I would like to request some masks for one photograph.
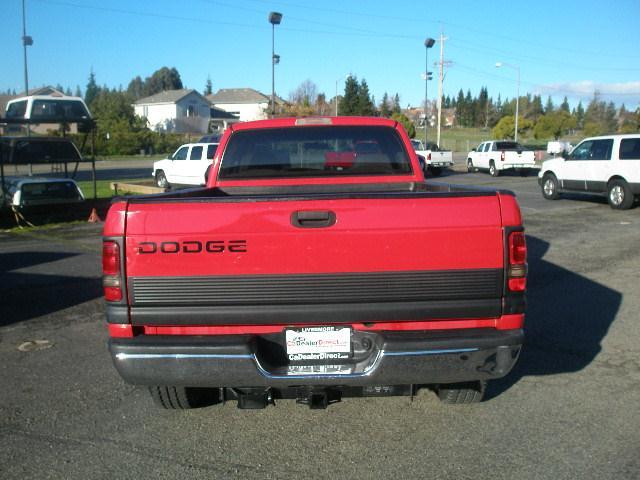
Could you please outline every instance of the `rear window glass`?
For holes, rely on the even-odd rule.
[[[409,157],[397,132],[389,127],[353,126],[321,126],[319,127],[296,127],[240,131],[232,135],[222,158],[220,175],[220,179],[240,179],[380,175],[402,175],[412,173]]]
[[[494,150],[505,151],[521,151],[523,150],[521,146],[516,142],[496,142],[494,148]]]
[[[69,120],[77,120],[89,118],[89,115],[82,102],[70,100],[33,100],[30,119],[41,119],[58,120],[62,119]]]
[[[56,182],[46,183],[42,182],[40,183],[27,183],[23,184],[21,189],[22,193],[22,201],[33,200],[37,199],[40,200],[81,200],[82,198],[75,183],[69,182]]]
[[[77,149],[71,142],[65,141],[39,141],[35,140],[25,140],[19,141],[15,144],[13,154],[11,158],[11,163],[22,164],[51,163],[65,161],[77,161],[81,159]]]
[[[620,145],[619,156],[620,160],[629,160],[633,159],[635,160],[640,159],[640,137],[638,138],[634,138],[622,139]]]

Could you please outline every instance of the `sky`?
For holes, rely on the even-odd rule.
[[[272,25],[267,21],[270,10],[283,13],[282,24],[275,26],[275,52],[282,58],[275,68],[276,93],[286,98],[305,80],[311,80],[328,99],[343,91],[347,74],[365,80],[378,103],[386,91],[391,97],[398,93],[402,107],[422,105],[425,94],[425,53],[434,78],[428,85],[429,100],[437,98],[440,50],[443,45],[444,72],[443,95],[455,97],[460,89],[475,96],[486,86],[490,97],[515,98],[520,73],[520,94],[541,94],[544,104],[549,95],[558,106],[566,95],[572,107],[580,101],[586,106],[597,90],[601,99],[634,109],[640,107],[640,0],[579,0],[496,1],[428,0],[296,0],[276,1],[254,0],[26,0],[26,33],[34,38],[33,46],[28,47],[29,88],[48,85],[85,89],[91,70],[99,85],[124,89],[137,74],[144,78],[163,66],[177,68],[186,87],[202,91],[209,76],[214,89],[250,87],[270,95]],[[22,40],[22,0],[0,0],[2,27],[0,31],[0,90],[24,91],[24,66]],[[430,36],[437,41],[427,52],[423,42]]]

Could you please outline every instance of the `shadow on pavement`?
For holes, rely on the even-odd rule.
[[[50,275],[38,273],[17,272],[13,270],[24,269],[40,265],[68,259],[77,255],[73,253],[47,252],[17,252],[0,254],[0,296],[2,300],[0,304],[0,327],[13,324],[45,315],[95,299],[102,295],[101,279],[75,276]]]
[[[601,350],[601,344],[616,316],[621,304],[622,296],[620,292],[544,260],[544,256],[549,247],[548,243],[535,237],[527,236],[529,259],[529,272],[527,300],[528,304],[525,321],[525,345],[515,369],[505,378],[489,383],[488,399],[494,397],[505,391],[525,376],[538,376],[580,371],[590,364]]]

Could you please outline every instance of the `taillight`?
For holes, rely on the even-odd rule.
[[[505,160],[505,152],[503,151],[502,150],[500,160],[503,161]]]
[[[525,235],[523,231],[518,231],[510,233],[508,240],[509,263],[507,271],[508,287],[510,291],[524,291],[526,288],[527,262],[527,253]]]
[[[428,153],[427,160],[430,161],[431,161],[431,153]]]
[[[103,287],[105,300],[110,301],[122,301],[122,286],[120,262],[120,246],[114,241],[105,241],[103,244]]]

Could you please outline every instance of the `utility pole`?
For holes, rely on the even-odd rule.
[[[440,148],[441,134],[441,124],[442,106],[443,86],[444,74],[444,67],[445,65],[449,66],[451,62],[447,61],[444,61],[444,42],[448,39],[442,32],[440,35],[440,50],[439,73],[438,98],[437,102],[438,116],[437,139],[437,143]]]

